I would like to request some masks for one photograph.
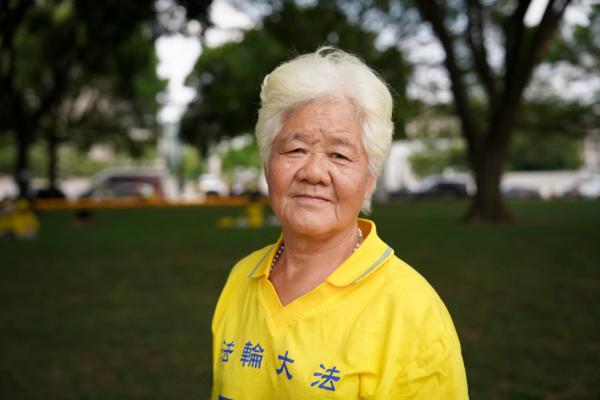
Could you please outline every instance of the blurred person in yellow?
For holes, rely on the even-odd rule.
[[[264,222],[264,212],[262,204],[255,201],[251,201],[245,208],[245,215],[248,222],[248,226],[252,228],[258,228],[263,226]]]
[[[434,290],[421,275],[394,254],[394,250],[379,237],[374,222],[357,217],[361,210],[368,213],[376,179],[392,142],[392,97],[384,82],[356,56],[330,48],[323,48],[278,66],[263,82],[256,134],[267,180],[270,205],[281,224],[281,235],[275,243],[250,254],[234,266],[218,301],[212,323],[213,345],[213,399],[467,399],[469,394],[459,340],[448,311]]]
[[[17,199],[16,206],[12,218],[12,228],[14,235],[17,239],[32,239],[37,236],[39,229],[39,223],[37,217],[30,207],[30,202],[25,199]]]

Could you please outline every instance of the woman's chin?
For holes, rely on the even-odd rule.
[[[304,211],[296,211],[293,216],[287,220],[283,227],[302,235],[315,236],[320,236],[339,229],[339,221],[336,220],[332,211],[324,212],[308,212]]]

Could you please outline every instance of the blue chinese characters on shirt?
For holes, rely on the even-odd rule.
[[[229,361],[229,355],[233,354],[234,349],[233,351],[234,344],[235,345],[233,341],[229,342],[223,341],[223,347],[221,351],[221,362],[225,362],[225,363]]]
[[[278,360],[281,360],[282,362],[281,366],[276,370],[278,375],[285,371],[286,376],[288,380],[291,380],[293,376],[292,375],[289,371],[287,365],[288,363],[292,364],[296,361],[288,357],[288,353],[287,349],[284,355],[278,355]]]
[[[340,375],[341,371],[337,369],[335,365],[329,368],[321,363],[312,375],[314,379],[309,386],[319,390],[332,391],[336,391],[336,383],[340,381],[341,377]],[[245,343],[240,355],[239,361],[243,367],[261,369],[265,351],[259,342],[254,343],[249,340]],[[297,360],[290,355],[288,349],[284,352],[277,355],[276,371],[277,375],[288,380],[292,380],[294,376],[292,372],[293,365]],[[224,340],[222,345],[220,359],[221,363],[228,363],[235,350],[235,342]],[[219,400],[228,400],[229,398],[219,395]],[[297,361],[301,364],[301,359]]]
[[[252,342],[248,341],[245,345],[240,360],[243,367],[247,366],[260,369],[262,364],[263,354],[264,350],[259,343],[253,346]]]
[[[335,382],[339,381],[340,377],[337,375],[341,372],[334,366],[328,369],[322,364],[320,364],[320,368],[323,372],[318,371],[313,374],[317,379],[311,383],[311,387],[318,384],[318,388],[330,391],[335,391]]]

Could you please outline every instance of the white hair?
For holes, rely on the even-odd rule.
[[[309,102],[332,97],[349,100],[356,108],[362,124],[363,144],[367,154],[369,173],[376,178],[379,174],[390,147],[393,133],[392,110],[392,96],[383,80],[359,58],[346,52],[330,47],[322,47],[313,53],[302,55],[282,64],[265,77],[260,94],[261,104],[255,131],[262,163],[267,166],[272,144],[279,133],[286,115],[298,107]],[[370,208],[370,199],[363,204],[362,210],[368,212]]]

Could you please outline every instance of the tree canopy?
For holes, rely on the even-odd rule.
[[[394,48],[379,50],[374,46],[376,34],[351,21],[335,2],[319,2],[310,6],[301,6],[292,1],[285,1],[270,14],[266,15],[257,28],[245,32],[240,42],[230,42],[214,48],[205,48],[187,81],[198,90],[197,100],[190,104],[182,122],[182,139],[197,145],[205,154],[209,145],[223,138],[253,132],[259,103],[260,85],[265,76],[279,64],[296,55],[312,51],[323,45],[334,45],[357,54],[382,75],[390,85],[395,96],[395,119],[398,135],[403,135],[404,123],[411,109],[406,97],[406,86],[410,70],[401,53]]]
[[[15,165],[15,176],[22,196],[27,194],[30,175],[28,152],[32,143],[42,136],[47,136],[50,152],[55,152],[56,143],[67,138],[83,145],[94,141],[102,134],[109,134],[131,144],[125,132],[134,127],[153,129],[155,125],[156,95],[165,85],[157,79],[155,72],[156,59],[153,47],[153,33],[150,28],[155,14],[153,2],[61,1],[40,2],[24,0],[2,2],[0,6],[0,25],[2,33],[0,41],[0,108],[4,111],[0,116],[0,129],[5,132],[11,132],[17,145],[17,155]]]

